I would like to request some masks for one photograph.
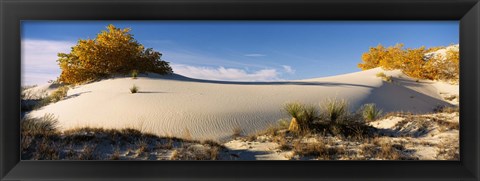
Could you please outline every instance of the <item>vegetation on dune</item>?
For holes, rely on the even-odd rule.
[[[447,160],[458,160],[459,151],[458,146],[458,138],[452,137],[443,142],[431,142],[429,138],[441,134],[451,134],[448,132],[459,130],[459,123],[451,120],[458,112],[457,108],[439,109],[439,113],[420,115],[416,115],[409,113],[390,113],[381,118],[383,112],[374,104],[366,104],[362,106],[355,112],[348,112],[348,102],[341,100],[331,99],[321,103],[319,107],[312,107],[319,110],[317,114],[301,132],[293,132],[287,129],[288,120],[282,118],[277,126],[272,126],[262,132],[247,136],[244,141],[253,142],[272,142],[278,144],[276,152],[281,152],[287,159],[296,160],[312,159],[317,160],[413,160],[426,159],[421,155],[416,153],[417,148],[423,149],[426,144],[435,152],[432,159]],[[390,129],[378,129],[372,126],[369,122],[381,119],[391,119],[392,116],[402,119]],[[295,110],[296,119],[301,120],[306,110],[307,105],[297,102],[284,105],[284,110]]]
[[[168,137],[162,137],[128,128],[124,129],[110,129],[83,127],[62,131],[57,130],[57,119],[51,115],[45,115],[44,117],[36,118],[24,118],[21,122],[21,156],[22,160],[217,160],[225,148],[221,145],[214,141],[208,140],[204,141],[190,140],[184,138]]]
[[[362,62],[357,65],[363,70],[373,69],[371,68],[381,67],[387,70],[400,69],[407,75],[414,78],[436,80],[458,81],[459,77],[459,51],[454,49],[448,49],[445,55],[437,54],[434,56],[425,56],[429,53],[431,53],[445,47],[433,47],[428,49],[424,47],[416,48],[404,48],[404,44],[399,44],[389,47],[385,47],[381,45],[374,47],[370,47],[369,51],[362,55]]]
[[[37,100],[33,107],[33,109],[38,109],[47,105],[52,104],[50,103],[55,103],[64,99],[68,96],[67,95],[69,88],[68,86],[60,86],[60,87],[49,95],[47,95]],[[28,108],[27,110],[29,110]]]
[[[293,103],[287,103],[284,107],[284,111],[286,111],[292,118],[288,130],[294,132],[299,132],[301,127],[300,124],[302,123],[298,123],[298,120],[300,115],[303,110],[303,105],[299,103],[295,102]]]
[[[306,134],[318,132],[328,132],[334,135],[339,135],[347,137],[359,137],[369,133],[368,130],[373,128],[365,124],[364,118],[360,115],[348,112],[348,102],[344,100],[332,99],[328,99],[320,104],[318,107],[313,105],[308,105],[296,102],[285,104],[284,109],[292,118],[288,130],[289,131],[296,134]]]
[[[333,99],[328,99],[322,103],[320,104],[320,108],[321,108],[328,121],[334,123],[339,123],[344,120],[348,113],[348,102],[344,100],[339,100],[335,98]]]
[[[132,70],[131,75],[131,76],[133,79],[137,79],[138,75],[138,71],[136,70]]]
[[[360,110],[361,110],[363,118],[367,121],[373,121],[379,118],[381,115],[383,111],[381,109],[377,108],[375,104],[366,104],[362,106]]]
[[[130,88],[130,92],[133,94],[137,93],[139,90],[139,88],[135,85],[134,85]]]
[[[384,72],[380,72],[375,75],[378,77],[379,77],[383,80],[387,82],[391,82],[389,83],[393,82],[392,76],[387,76]]]
[[[58,53],[58,63],[62,71],[58,81],[69,84],[76,84],[108,77],[119,74],[126,75],[135,70],[141,73],[149,72],[163,74],[168,74],[173,72],[168,62],[161,60],[162,54],[150,48],[145,49],[144,46],[137,42],[133,37],[129,28],[121,29],[117,28],[113,25],[108,25],[107,30],[97,34],[97,38],[91,39],[79,40],[77,44],[71,48],[71,53]]]

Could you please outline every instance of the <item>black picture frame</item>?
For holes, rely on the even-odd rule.
[[[141,0],[118,0],[114,1],[96,0],[0,0],[0,38],[1,42],[0,83],[0,180],[7,180],[454,180],[471,181],[480,179],[479,121],[480,35],[480,4],[478,0],[303,0]],[[20,94],[20,55],[20,24],[21,20],[460,20],[460,54],[461,58],[460,99],[460,161],[21,161],[19,146]]]

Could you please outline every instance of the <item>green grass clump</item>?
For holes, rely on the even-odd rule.
[[[287,103],[284,107],[284,111],[288,113],[292,118],[294,118],[298,119],[299,116],[303,109],[303,104],[296,102],[292,102],[294,103]]]
[[[138,73],[138,70],[134,70],[131,72],[131,76],[133,79],[137,79],[139,71]]]
[[[137,93],[139,90],[139,88],[135,85],[134,85],[130,88],[130,92],[133,94]]]
[[[314,122],[319,118],[318,113],[318,111],[316,107],[312,105],[307,105],[296,102],[292,102],[294,103],[287,103],[284,107],[284,111],[293,118],[292,119],[290,123],[289,130],[295,132],[304,132],[310,130]]]
[[[373,121],[379,118],[381,115],[383,111],[382,110],[377,108],[375,104],[364,104],[361,109],[364,120],[369,121]]]
[[[322,103],[321,102],[320,106],[322,110],[322,114],[327,118],[327,121],[329,121],[333,123],[338,123],[348,116],[348,103],[347,101],[343,99],[339,100],[335,98],[333,99],[328,99]]]

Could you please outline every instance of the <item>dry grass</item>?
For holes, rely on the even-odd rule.
[[[459,148],[459,144],[458,140],[454,141],[447,140],[442,142],[438,145],[438,150],[437,159],[442,160],[458,160],[460,159]],[[454,143],[456,144],[451,144]]]
[[[346,152],[345,147],[339,146],[330,145],[326,144],[323,140],[319,139],[318,142],[307,142],[305,143],[300,141],[296,141],[293,145],[293,148],[294,154],[305,157],[313,157],[320,160],[336,160],[342,157],[343,157]]]
[[[58,120],[51,114],[47,114],[42,117],[38,118],[28,118],[28,117],[21,120],[20,124],[21,128],[21,136],[25,136],[46,135],[47,136],[58,133],[57,132],[57,128]]]
[[[241,136],[243,131],[242,128],[238,127],[237,127],[233,129],[232,132],[232,137],[237,138],[235,137],[240,137]]]
[[[445,100],[452,101],[455,99],[459,99],[459,96],[457,95],[452,95],[444,97]]]
[[[438,106],[434,108],[434,112],[437,113],[458,113],[460,111],[458,106]]]
[[[186,160],[214,160],[218,159],[220,154],[225,148],[217,142],[210,140],[203,141],[189,140],[173,137],[161,137],[147,133],[143,133],[134,129],[108,129],[84,127],[68,130],[61,132],[56,129],[55,120],[47,116],[41,119],[28,119],[23,123],[21,142],[22,150],[22,160],[136,160],[168,158],[160,156],[166,154],[170,150],[172,151],[177,150],[178,155],[174,157],[175,159]],[[202,149],[195,149],[196,146]]]

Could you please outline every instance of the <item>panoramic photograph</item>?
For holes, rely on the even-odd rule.
[[[21,101],[20,140],[21,160],[146,160],[150,161],[175,160],[314,160],[459,160],[459,111],[460,100],[459,89],[460,69],[459,21],[21,21]]]

